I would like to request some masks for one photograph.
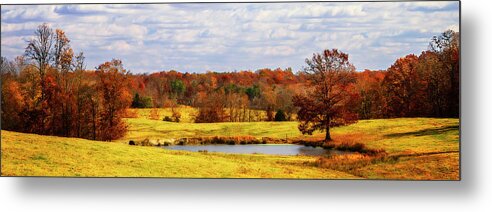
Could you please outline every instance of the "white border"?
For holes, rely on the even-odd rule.
[[[411,182],[389,181],[302,181],[280,180],[190,180],[156,179],[100,179],[28,178],[0,178],[0,211],[133,211],[238,211],[393,211],[491,211],[492,186],[491,161],[492,142],[491,125],[492,117],[491,111],[492,73],[490,66],[492,25],[491,23],[490,1],[483,0],[462,0],[462,24],[460,29],[462,38],[462,105],[462,182]],[[1,3],[39,3],[32,1],[0,0]],[[159,2],[154,0],[104,1],[109,2]],[[99,1],[76,1],[80,3],[96,3]],[[47,3],[58,3],[67,1],[41,1]]]

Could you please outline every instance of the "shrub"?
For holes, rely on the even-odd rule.
[[[149,139],[147,138],[143,140],[140,144],[143,146],[152,146],[152,144],[151,144]]]
[[[151,108],[152,106],[152,99],[151,97],[147,97],[145,96],[141,97],[138,93],[136,93],[132,101],[131,106],[133,108]]]
[[[343,142],[335,147],[336,150],[345,151],[350,151],[363,153],[365,152],[366,148],[365,144],[356,142],[357,143],[353,143]]]
[[[149,119],[154,120],[159,120],[159,113],[158,108],[152,108],[150,112]]]
[[[324,143],[322,146],[322,148],[327,149],[331,149],[335,148],[335,144],[331,142],[327,143]]]
[[[183,139],[179,139],[181,140],[178,140],[177,145],[185,145],[186,143],[187,142]]]
[[[278,121],[287,121],[286,115],[284,111],[280,109],[278,110],[277,111],[275,115],[275,119],[273,120]]]
[[[133,109],[126,109],[124,112],[122,117],[125,118],[137,118],[139,117],[138,112],[137,110]]]
[[[176,111],[173,111],[172,116],[172,120],[175,122],[179,123],[180,121],[181,116],[180,112]]]

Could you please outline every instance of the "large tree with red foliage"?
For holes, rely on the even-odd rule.
[[[125,109],[129,107],[131,103],[131,95],[128,89],[129,86],[127,72],[124,68],[121,61],[113,59],[111,62],[106,62],[100,65],[96,71],[100,81],[98,85],[98,90],[102,96],[101,97],[102,103],[99,130],[100,128],[101,134],[97,136],[102,140],[112,140],[121,137],[126,133],[127,127],[125,123],[122,119]]]
[[[294,105],[299,107],[298,116],[300,123],[298,127],[303,134],[312,134],[315,130],[326,131],[325,141],[331,141],[330,128],[353,123],[357,121],[357,114],[351,111],[349,107],[357,97],[353,85],[356,81],[355,74],[355,69],[348,59],[348,54],[342,52],[336,49],[325,50],[320,54],[314,53],[312,59],[306,59],[307,66],[304,71],[308,78],[309,88],[302,94],[294,96],[293,101]]]

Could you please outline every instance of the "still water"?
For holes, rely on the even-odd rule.
[[[352,152],[348,152],[333,150],[327,150],[318,147],[316,148],[303,146],[303,145],[277,144],[251,144],[247,145],[202,145],[192,146],[194,145],[184,146],[179,145],[173,146],[166,146],[162,148],[174,150],[179,150],[192,151],[196,152],[205,150],[210,152],[234,153],[239,154],[251,154],[256,153],[278,155],[298,155],[319,156],[323,156],[337,154],[349,154]]]

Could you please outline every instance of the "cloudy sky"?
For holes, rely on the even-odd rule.
[[[64,30],[71,41],[71,45],[76,52],[83,51],[86,56],[87,68],[93,68],[102,62],[117,58],[123,60],[124,66],[135,73],[147,73],[172,69],[184,72],[251,70],[262,68],[291,67],[295,70],[300,70],[304,64],[304,60],[314,53],[329,48],[337,48],[350,55],[350,60],[358,70],[369,69],[386,69],[398,58],[410,53],[418,54],[427,48],[431,37],[448,29],[459,31],[459,2],[395,2],[363,3],[333,2],[329,3],[267,3],[187,4],[61,5],[18,6],[12,5],[1,5],[1,55],[10,59],[22,54],[26,44],[39,24],[46,22],[53,28],[60,28]]]

